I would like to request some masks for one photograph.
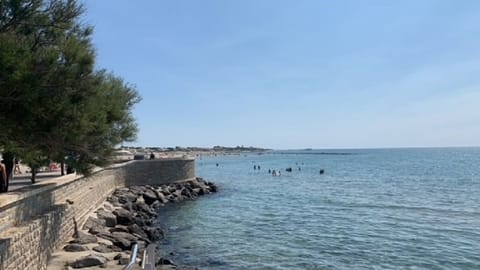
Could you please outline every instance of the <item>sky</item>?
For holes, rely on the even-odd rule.
[[[96,67],[108,69],[136,88],[143,99],[132,111],[139,125],[138,140],[130,145],[143,146],[253,146],[279,149],[480,146],[480,1],[472,0],[459,1],[425,0],[382,1],[272,0],[189,0],[168,1],[148,0],[139,1],[121,0],[87,0],[82,2],[87,9],[82,22],[95,26],[93,40],[97,55]]]

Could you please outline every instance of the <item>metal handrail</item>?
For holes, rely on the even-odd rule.
[[[142,263],[141,268],[145,270],[154,270],[155,268],[156,253],[155,252],[155,245],[151,244],[146,248],[148,249],[144,250]],[[129,262],[123,269],[124,270],[132,270],[135,264],[138,251],[138,245],[139,244],[135,243],[132,248],[130,257]]]
[[[145,269],[146,258],[147,250],[144,250],[142,259],[141,268],[141,269]]]
[[[145,251],[144,256],[144,264],[142,265],[142,269],[147,270],[154,270],[155,268],[156,255],[155,250],[155,245],[151,244],[150,244]]]
[[[132,249],[129,262],[123,269],[126,270],[132,270],[132,268],[134,265],[135,264],[138,251],[138,245],[139,244],[135,243],[132,248]]]

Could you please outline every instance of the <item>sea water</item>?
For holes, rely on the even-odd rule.
[[[166,240],[161,244],[162,252],[178,263],[206,269],[480,269],[480,148],[441,148],[433,149],[324,150],[300,151],[275,151],[261,155],[255,154],[231,155],[197,159],[196,166],[197,175],[215,182],[220,187],[218,193],[163,208],[158,222],[166,231]],[[281,176],[271,176],[269,169],[281,172]],[[254,170],[254,166],[260,166],[261,170]],[[292,172],[284,171],[291,166]]]

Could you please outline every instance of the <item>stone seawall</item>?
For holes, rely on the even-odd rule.
[[[11,193],[0,195],[0,270],[44,270],[52,252],[65,242],[74,234],[74,218],[80,226],[85,222],[87,215],[101,204],[116,188],[133,185],[153,184],[157,185],[195,179],[195,164],[194,159],[160,159],[156,160],[135,161],[96,171],[91,176],[87,177],[68,175],[39,183]]]

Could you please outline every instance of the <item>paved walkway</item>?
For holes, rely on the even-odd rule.
[[[15,174],[9,183],[9,192],[14,191],[27,186],[31,186],[32,185],[31,178],[31,173],[27,173],[29,174]],[[36,178],[36,183],[40,183],[43,181],[62,176],[60,171],[54,171],[52,172],[41,172],[37,173]]]

